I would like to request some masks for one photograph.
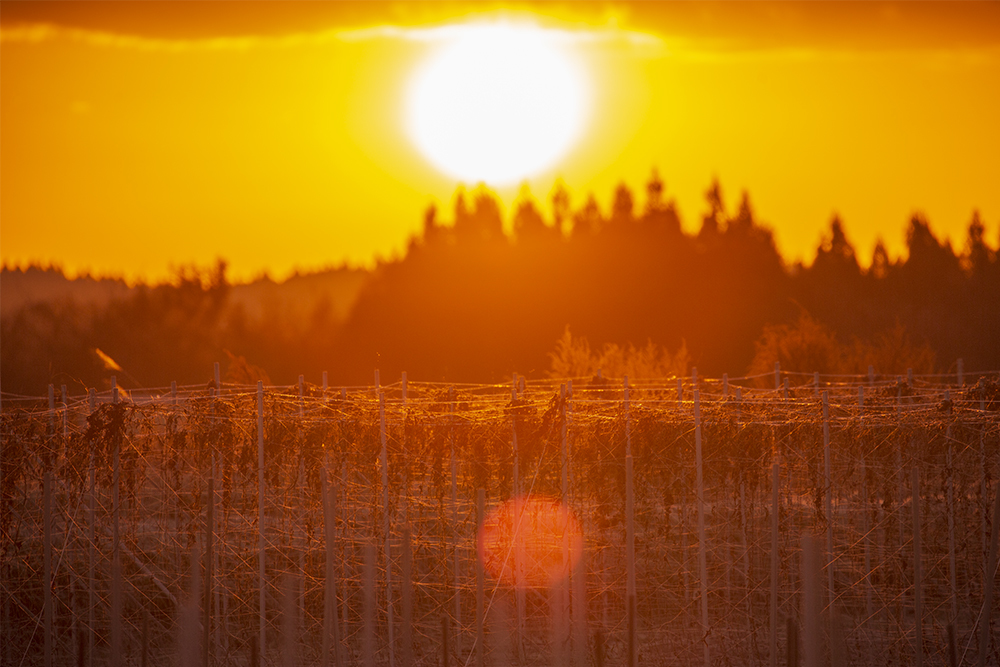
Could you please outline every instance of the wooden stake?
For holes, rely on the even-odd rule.
[[[87,661],[88,667],[94,667],[94,648],[96,633],[96,627],[95,614],[96,606],[94,585],[95,579],[96,557],[95,515],[96,509],[96,477],[94,445],[91,443],[89,455],[88,475],[88,614],[87,637]],[[91,416],[96,410],[96,391],[93,387],[88,390],[89,398],[89,412]]]
[[[43,530],[44,552],[43,556],[44,616],[44,661],[45,667],[53,667],[53,607],[52,590],[53,586],[52,557],[51,472],[47,469],[43,475]],[[50,385],[50,400],[52,396],[51,393],[52,385]]]
[[[48,384],[48,413],[49,421],[47,450],[45,454],[45,469],[43,476],[43,581],[44,588],[43,601],[44,633],[44,667],[52,667],[53,661],[53,618],[54,612],[52,594],[53,587],[51,534],[52,530],[51,485],[51,473],[50,469],[56,462],[57,451],[55,445],[55,415],[54,384]]]
[[[324,451],[324,460],[321,478],[321,491],[324,519],[325,582],[324,591],[324,606],[322,652],[322,667],[328,667],[332,643],[335,667],[343,667],[340,646],[340,638],[337,607],[338,590],[334,557],[335,548],[336,510],[336,494],[329,491],[329,476],[328,453]]]
[[[403,531],[402,564],[402,613],[403,617],[401,667],[412,667],[413,663],[413,586],[412,563],[412,551],[411,536],[409,526],[405,525]]]
[[[834,552],[833,529],[832,484],[831,456],[830,445],[829,404],[828,391],[824,391],[822,395],[823,405],[823,431],[824,453],[825,490],[826,522],[827,583],[827,590],[828,598],[831,609],[836,598],[834,570],[835,557]]]
[[[117,433],[113,439],[113,465],[112,510],[113,527],[112,546],[111,637],[111,659],[112,667],[120,667],[122,659],[122,579],[120,555],[120,460],[121,434]],[[112,400],[115,405],[119,400],[119,393],[116,384],[116,378],[112,375]]]
[[[362,667],[375,667],[376,604],[376,584],[375,580],[376,560],[376,545],[370,542],[365,545],[364,570],[363,614],[362,657]]]
[[[394,628],[393,608],[392,599],[393,593],[392,578],[390,530],[390,503],[389,499],[387,437],[384,391],[379,391],[379,407],[381,447],[380,458],[382,493],[383,518],[384,559],[387,620],[387,636],[390,667],[395,667]]]
[[[482,557],[476,557],[476,667],[485,667],[485,577]],[[477,503],[476,507],[477,527],[482,528],[485,517],[485,489],[479,488],[477,492]]]
[[[995,494],[995,501],[992,518],[991,535],[989,545],[989,554],[986,568],[984,572],[984,587],[983,608],[981,616],[980,633],[980,641],[978,661],[979,667],[985,667],[991,634],[991,616],[993,604],[993,591],[997,568],[998,548],[998,538],[1000,538],[1000,484],[998,484]]]
[[[568,667],[570,632],[570,534],[568,524],[563,526],[562,565],[558,584],[554,593],[559,595],[555,601],[557,608],[557,618],[559,622],[556,626],[557,658],[556,663],[562,667]],[[567,512],[568,523],[569,467],[568,431],[567,414],[567,395],[566,384],[560,385],[561,439],[561,495],[562,509]]]
[[[701,615],[704,647],[704,661],[705,667],[711,667],[710,646],[708,640],[708,634],[710,630],[708,608],[708,584],[704,495],[702,437],[699,392],[695,388],[694,396],[695,431],[696,449],[696,475],[697,509],[699,537],[699,569],[701,600]]]
[[[520,511],[515,519],[514,542],[514,568],[516,621],[514,637],[515,655],[519,665],[523,665],[525,660],[523,638],[524,632],[525,612],[524,557],[521,533],[521,521],[522,515]],[[512,485],[512,498],[520,499],[519,460],[516,407],[512,415],[513,476]],[[512,383],[512,405],[516,406],[517,397],[517,376],[515,372]]]
[[[802,541],[802,590],[804,629],[804,649],[805,667],[820,667],[823,663],[823,637],[821,617],[822,605],[821,573],[822,566],[819,541],[814,535],[804,535]]]
[[[459,520],[457,478],[458,474],[458,466],[455,448],[454,427],[453,420],[449,432],[450,458],[450,506],[452,518],[452,542],[451,546],[453,565],[453,594],[455,629],[455,652],[460,663],[462,654],[462,636],[461,573]]]
[[[627,663],[628,667],[637,667],[637,661],[636,630],[634,622],[634,610],[636,603],[635,534],[634,523],[634,483],[633,460],[631,445],[630,393],[627,375],[624,379],[624,399],[626,450],[625,459],[626,491],[626,566],[627,570],[626,591],[626,606],[628,638],[628,650]],[[695,403],[697,412],[697,398]]]
[[[206,546],[204,563],[205,579],[203,607],[203,624],[202,661],[203,667],[209,667],[212,633],[212,611],[211,606],[213,591],[213,560],[214,538],[214,455],[213,457],[213,471],[209,474],[206,504],[207,502],[205,525],[205,542]]]
[[[914,598],[915,640],[915,667],[922,667],[923,657],[922,612],[922,561],[921,538],[919,468],[915,464],[912,470],[912,497],[911,501],[913,516]]]
[[[264,667],[266,652],[266,537],[265,522],[265,481],[264,438],[264,405],[263,382],[258,380],[257,394],[258,468],[258,633],[259,651],[258,655],[259,663],[257,667]]]
[[[778,615],[778,584],[780,559],[779,546],[779,496],[780,466],[775,452],[772,470],[771,546],[770,565],[770,632],[769,643],[771,667],[778,667],[778,644],[777,637]]]
[[[952,624],[958,624],[957,575],[955,521],[954,482],[953,451],[953,444],[951,434],[951,424],[949,423],[946,429],[946,439],[948,444],[946,465],[947,469],[947,517],[949,548],[949,580],[951,604],[951,612]]]
[[[865,620],[870,620],[873,614],[873,590],[871,556],[871,549],[869,505],[869,499],[867,483],[866,456],[863,450],[860,461],[862,492],[863,524],[863,532],[864,570],[863,574],[865,585]],[[858,386],[858,403],[860,419],[864,420],[864,386]]]

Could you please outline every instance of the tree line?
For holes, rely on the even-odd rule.
[[[94,349],[100,349],[142,386],[207,381],[213,361],[222,361],[235,381],[264,377],[279,384],[294,383],[300,373],[314,383],[325,369],[334,384],[370,384],[374,368],[390,379],[405,371],[422,380],[503,381],[514,372],[536,377],[557,370],[592,370],[594,361],[567,365],[567,353],[581,360],[581,345],[593,346],[593,358],[621,359],[628,350],[664,360],[637,366],[663,370],[695,365],[703,375],[735,375],[779,361],[789,369],[826,372],[864,372],[873,361],[881,373],[945,370],[960,356],[970,370],[1000,369],[1000,261],[978,213],[973,213],[961,248],[939,238],[924,217],[915,213],[906,227],[906,255],[893,261],[880,241],[870,261],[862,264],[841,220],[832,218],[811,265],[785,262],[776,247],[772,232],[758,220],[746,192],[730,211],[717,181],[708,188],[698,233],[684,232],[677,207],[654,172],[641,200],[624,183],[616,188],[609,211],[602,210],[593,196],[575,208],[566,189],[559,185],[545,207],[523,190],[506,225],[499,199],[485,187],[456,192],[449,221],[434,206],[425,211],[422,231],[411,238],[404,256],[380,263],[363,281],[346,318],[332,316],[329,304],[293,318],[253,318],[233,305],[223,262],[212,269],[182,271],[172,283],[132,288],[128,296],[98,307],[83,307],[69,302],[32,304],[2,318],[3,391],[40,394],[49,382],[101,387],[113,372]]]

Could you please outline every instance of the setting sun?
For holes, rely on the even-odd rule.
[[[406,111],[408,132],[422,154],[437,168],[453,178],[469,182],[483,181],[493,185],[505,185],[536,174],[556,162],[582,133],[589,101],[584,72],[558,44],[556,31],[500,24],[459,26],[454,37],[418,68],[411,81]]]

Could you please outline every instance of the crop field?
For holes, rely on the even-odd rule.
[[[1000,386],[994,376],[848,377],[776,372],[775,377],[633,381],[595,377],[488,385],[454,385],[403,381],[365,387],[220,385],[98,392],[73,397],[54,387],[46,399],[3,395],[0,506],[0,661],[4,665],[306,665],[404,667],[424,666],[787,665],[796,656],[842,665],[948,665],[950,635],[960,664],[998,663],[997,605],[991,591],[997,563],[995,512],[1000,474]]]

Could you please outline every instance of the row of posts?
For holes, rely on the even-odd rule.
[[[633,467],[629,381],[624,379],[626,498],[626,551],[627,651],[629,667],[638,667],[636,603]],[[326,461],[321,486],[326,544],[326,586],[324,596],[323,666],[328,666],[332,644],[335,667],[344,665],[336,613],[337,586],[333,556],[335,501],[328,489]],[[122,584],[120,530],[120,435],[112,442],[112,559],[110,656],[113,667],[120,667],[122,659]],[[258,623],[257,654],[260,667],[264,665],[266,642],[266,554],[264,388],[260,381],[257,388],[258,474]],[[694,382],[695,458],[699,580],[705,666],[710,666],[708,586],[700,399],[695,369],[692,378]],[[385,578],[390,667],[396,667],[392,589],[391,546],[389,540],[389,482],[385,401],[376,370],[376,389],[378,393],[381,447],[379,460],[382,488]],[[44,665],[53,665],[52,477],[47,468],[43,477]],[[779,490],[781,464],[775,459],[772,471],[770,630],[769,644],[772,667],[777,667]],[[214,510],[215,500],[213,455],[206,512],[202,662],[208,666],[212,624],[210,603],[213,587]],[[922,609],[919,468],[912,468],[915,632],[915,665],[922,665]],[[827,559],[834,554],[828,393],[822,391],[823,425]],[[404,529],[403,562],[403,667],[409,667],[412,610],[410,534]],[[455,619],[461,618],[458,518],[457,465],[453,434],[449,437],[451,460],[451,501],[454,532]],[[89,471],[88,524],[88,577],[92,583],[95,572],[95,472],[92,452]],[[477,558],[476,589],[476,667],[483,666],[484,578],[481,562]],[[572,393],[572,385],[562,387],[562,501],[568,502],[569,466],[567,406]],[[980,628],[979,665],[983,665],[988,651],[994,577],[984,577],[984,609]],[[950,544],[949,574],[952,591],[952,616],[956,616],[957,604],[954,543],[953,490],[949,476],[948,491]],[[374,665],[373,591],[366,591],[365,667]],[[521,495],[516,408],[512,418],[513,496]],[[522,637],[525,611],[524,586],[516,585],[517,652],[523,660]],[[999,521],[992,521],[986,574],[996,572]],[[573,617],[582,618],[585,611],[584,591],[573,591]],[[55,390],[49,385],[50,434],[55,435]],[[366,551],[366,579],[374,577],[374,544]],[[574,645],[586,643],[586,625],[574,623]],[[485,490],[477,490],[477,521],[482,522],[485,508]],[[88,593],[88,626],[94,628],[94,593],[92,584]],[[511,390],[512,405],[516,405],[519,387],[524,392],[524,380],[515,375]],[[827,596],[834,601],[834,567],[827,566]],[[87,643],[89,657],[94,655],[94,631],[89,632]],[[515,583],[521,583],[523,565],[515,561]],[[118,387],[112,377],[112,403],[119,403]],[[996,494],[993,517],[1000,516],[1000,493]],[[89,395],[91,413],[96,409],[96,395],[92,388]],[[866,607],[871,610],[871,584],[866,585]],[[870,571],[867,538],[865,546],[865,571]],[[65,409],[62,424],[64,437],[69,437]],[[864,387],[859,387],[859,407],[864,405]],[[67,404],[66,385],[61,387],[63,405]],[[218,363],[215,367],[216,387],[220,387]],[[403,401],[406,402],[406,377],[403,373]],[[728,395],[728,378],[724,376],[724,393]],[[804,564],[813,557],[804,549]],[[678,378],[678,399],[682,396],[682,384]],[[961,383],[962,360],[957,363]],[[949,444],[948,463],[950,469],[952,452]],[[171,388],[176,401],[176,382]],[[776,363],[776,384],[780,372]],[[443,628],[443,640],[450,633]]]

